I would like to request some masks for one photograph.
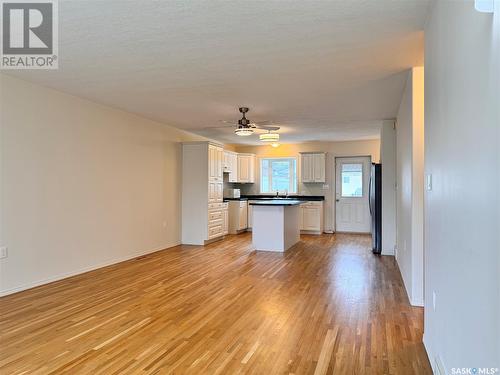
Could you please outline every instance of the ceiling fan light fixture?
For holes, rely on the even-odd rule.
[[[260,141],[265,142],[278,142],[279,140],[279,135],[278,133],[274,133],[268,132],[269,133],[260,134],[259,137]]]
[[[235,129],[235,134],[239,136],[248,136],[253,134],[253,129],[245,127],[237,127],[239,128]]]

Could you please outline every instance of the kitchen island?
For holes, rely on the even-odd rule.
[[[256,250],[284,252],[295,244],[300,241],[300,230],[299,205],[305,202],[299,200],[279,199],[256,201],[249,203],[253,209],[253,216],[252,243]]]

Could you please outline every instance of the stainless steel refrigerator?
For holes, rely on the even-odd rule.
[[[369,205],[371,217],[372,245],[373,253],[380,254],[382,249],[382,165],[373,163],[371,167],[369,190]]]

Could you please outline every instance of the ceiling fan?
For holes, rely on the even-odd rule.
[[[252,122],[246,118],[246,114],[250,109],[247,107],[240,107],[238,112],[242,113],[242,118],[237,121],[237,123],[229,121],[222,120],[222,123],[231,124],[227,126],[236,126],[235,134],[239,136],[248,136],[253,134],[255,129],[267,131],[267,134],[260,134],[260,141],[271,141],[276,142],[279,138],[279,134],[274,132],[278,131],[281,128],[278,126],[273,126],[272,122],[268,121]]]

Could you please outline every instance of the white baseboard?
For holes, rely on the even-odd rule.
[[[431,367],[434,374],[435,372],[435,368],[434,370],[435,365],[432,360],[432,353],[429,347],[428,340],[427,342],[426,336],[424,331],[422,342],[423,341],[424,348],[426,352],[428,358],[431,365]]]
[[[420,307],[424,307],[424,301],[419,299],[410,299],[410,304],[413,306]]]
[[[433,374],[438,375],[447,375],[447,369],[440,355],[433,352],[432,347],[429,342],[424,331],[423,338],[423,345],[432,368]]]
[[[405,279],[401,271],[398,260],[396,263],[400,272],[401,277],[403,281],[403,285],[409,300],[410,304],[413,306],[420,307],[424,307],[424,301],[419,299],[414,299],[410,294],[407,287]]]
[[[76,270],[39,280],[16,287],[5,290],[0,290],[0,297],[6,296],[15,293],[19,292],[56,281],[101,268],[125,261],[138,257],[173,247],[180,245],[180,241],[150,250],[142,251],[109,260],[93,265],[81,268]]]

